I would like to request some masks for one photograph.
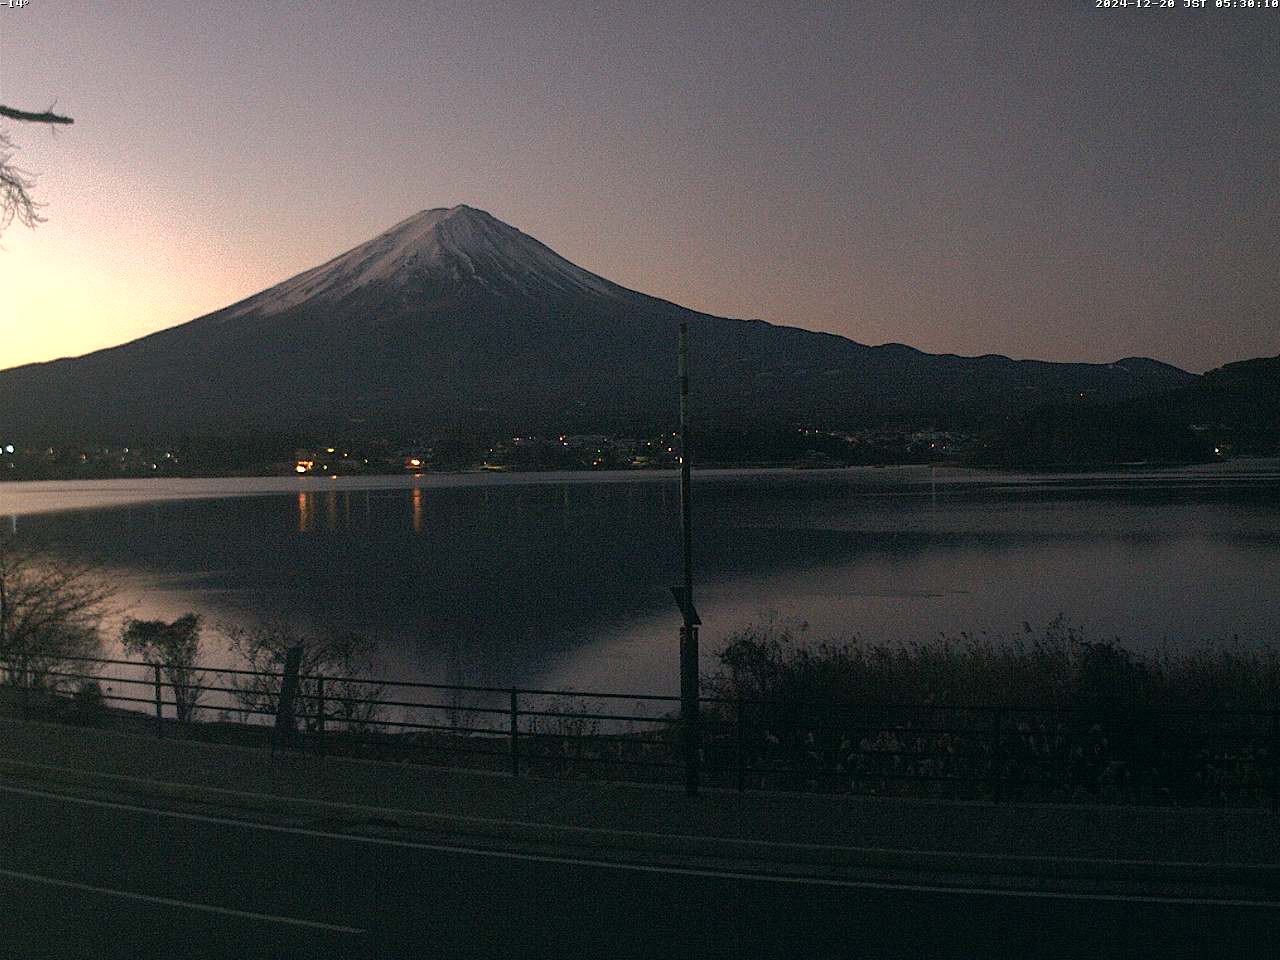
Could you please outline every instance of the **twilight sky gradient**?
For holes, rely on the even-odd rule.
[[[23,166],[36,171],[49,222],[33,233],[15,224],[0,239],[0,368],[113,345],[219,308],[338,254],[420,209],[466,202],[485,209],[616,282],[702,310],[832,331],[868,343],[902,341],[929,351],[1099,361],[1142,353],[1199,371],[1229,360],[1280,352],[1280,10],[1095,10],[1094,0],[790,3],[367,0],[357,3],[33,1],[23,10],[0,9],[0,102],[31,109],[56,104],[78,122],[60,131],[10,124]]]

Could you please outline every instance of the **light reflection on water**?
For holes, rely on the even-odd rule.
[[[320,479],[171,482],[152,488],[137,483],[0,485],[8,527],[102,563],[113,572],[133,616],[173,618],[192,608],[217,621],[288,618],[318,629],[357,629],[378,639],[384,669],[404,679],[670,693],[676,685],[674,649],[678,618],[666,588],[679,577],[675,482],[669,474]],[[733,629],[769,616],[808,623],[808,636],[857,633],[873,639],[912,640],[963,630],[1015,634],[1024,620],[1039,627],[1061,611],[1096,637],[1118,636],[1146,645],[1231,637],[1276,641],[1280,592],[1280,470],[1269,462],[1143,473],[1020,476],[925,468],[700,475],[695,479],[696,575],[705,651],[713,651]],[[210,635],[215,661],[226,656]]]

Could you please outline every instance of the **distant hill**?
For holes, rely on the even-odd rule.
[[[975,459],[987,463],[1017,465],[1120,463],[1138,461],[1206,461],[1239,455],[1280,455],[1280,356],[1229,363],[1176,390],[1123,402],[1083,407],[1050,406],[1023,414],[991,433]]]
[[[1228,431],[1244,441],[1253,433],[1273,437],[1280,433],[1280,356],[1231,363],[1209,372],[1200,380],[1171,397],[1169,405],[1180,411],[1183,417]]]
[[[330,261],[227,308],[113,349],[0,372],[0,427],[6,435],[47,438],[136,438],[159,435],[240,435],[262,431],[380,435],[445,427],[538,430],[636,430],[669,428],[675,418],[675,347],[678,322],[689,321],[695,413],[700,424],[814,424],[840,429],[900,420],[971,426],[1043,405],[1072,401],[1107,402],[1143,396],[1192,383],[1195,376],[1154,360],[1133,357],[1108,364],[1061,364],[986,356],[931,355],[900,344],[870,347],[838,336],[762,322],[712,317],[620,286],[574,265],[534,239],[480,210],[461,206],[424,211]]]

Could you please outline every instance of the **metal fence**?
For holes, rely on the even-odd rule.
[[[1280,711],[1093,710],[1007,705],[956,706],[775,701],[704,697],[700,699],[701,750],[697,759],[705,785],[743,790],[772,789],[1004,801],[1245,805],[1280,804]],[[2,708],[28,717],[153,731],[155,735],[308,750],[316,753],[497,770],[523,775],[677,783],[685,770],[677,697],[595,692],[420,683],[360,677],[301,675],[287,721],[281,722],[282,673],[206,668],[176,684],[158,664],[105,658],[71,658],[25,677],[1,662]]]

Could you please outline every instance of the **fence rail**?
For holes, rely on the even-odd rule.
[[[1021,801],[1075,801],[1280,807],[1280,710],[1133,709],[1120,712],[1012,704],[940,705],[757,700],[701,697],[701,773],[708,786]],[[678,696],[443,684],[312,674],[300,675],[287,729],[280,729],[279,698],[285,674],[232,668],[201,668],[185,682],[175,682],[160,665],[134,660],[67,656],[40,669],[0,661],[0,710],[32,717],[98,724],[149,725],[156,735],[295,746],[321,753],[476,767],[527,775],[679,782],[684,766]]]

